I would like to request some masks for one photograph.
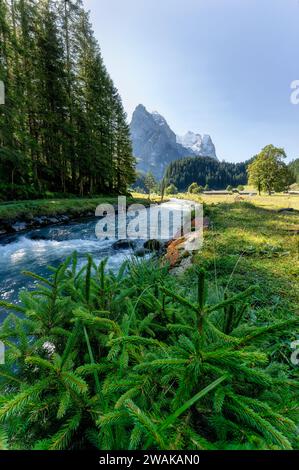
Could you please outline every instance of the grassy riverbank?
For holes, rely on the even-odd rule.
[[[257,296],[259,305],[263,306],[267,309],[259,313],[266,321],[270,318],[285,318],[291,314],[298,313],[299,297],[299,271],[298,248],[299,214],[290,212],[278,213],[264,207],[260,207],[247,203],[222,203],[217,206],[209,207],[210,217],[212,222],[211,229],[206,233],[203,253],[196,257],[196,262],[207,267],[211,278],[215,284],[224,288],[228,285],[235,290],[247,287],[255,283],[258,287]]]
[[[244,197],[238,200],[237,195],[191,195],[184,192],[171,197],[182,199],[188,199],[204,203],[206,215],[210,217],[210,229],[205,231],[203,251],[194,257],[194,264],[202,266],[207,270],[207,274],[216,291],[220,291],[232,289],[236,292],[253,284],[257,284],[257,296],[256,303],[264,308],[258,311],[260,318],[269,319],[281,319],[299,313],[299,211],[299,195],[281,195]]]
[[[80,216],[90,212],[94,213],[96,208],[99,204],[106,203],[116,205],[118,201],[117,196],[100,196],[93,198],[79,198],[57,199],[46,199],[27,201],[16,201],[0,204],[0,220],[9,222],[10,221],[19,220],[26,221],[30,220],[34,217],[44,216],[53,217],[64,214],[81,217]],[[127,198],[127,203],[141,203],[145,205],[150,204],[147,196],[137,195],[134,197]]]
[[[257,207],[265,208],[270,210],[289,209],[299,210],[299,195],[276,194],[270,196],[266,195],[246,196],[239,196],[238,194],[216,195],[203,194],[197,195],[191,195],[187,193],[182,193],[172,196],[181,199],[190,199],[196,201],[203,202],[208,205],[223,204],[232,204],[236,202],[248,202],[252,204]]]
[[[224,289],[228,286],[236,291],[245,288],[254,283],[258,286],[258,303],[267,307],[263,315],[267,318],[283,318],[298,312],[299,298],[299,259],[298,255],[299,239],[299,197],[282,195],[274,196],[257,196],[238,201],[235,196],[211,196],[207,195],[193,196],[183,194],[178,196],[203,202],[211,221],[211,228],[205,234],[203,251],[195,257],[195,263],[205,267],[208,271],[210,279],[217,289]],[[295,211],[283,210],[291,208]]]

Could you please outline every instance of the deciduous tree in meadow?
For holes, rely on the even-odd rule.
[[[259,194],[263,191],[267,192],[269,195],[274,191],[280,192],[287,189],[291,183],[292,177],[290,172],[287,166],[283,160],[286,158],[286,154],[283,148],[278,148],[272,145],[268,145],[256,156],[251,164],[249,164],[248,169],[249,184],[253,185],[258,190]]]

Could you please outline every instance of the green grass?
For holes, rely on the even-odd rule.
[[[117,204],[117,196],[102,196],[94,198],[76,198],[43,200],[19,201],[0,204],[0,219],[9,221],[12,220],[29,220],[36,216],[52,216],[64,214],[75,215],[80,216],[89,211],[94,212],[97,206],[102,203]],[[148,204],[148,200],[146,197],[140,198],[127,198],[128,203],[139,202],[143,204]]]
[[[171,197],[182,199],[188,199],[196,201],[203,202],[208,205],[220,204],[224,203],[228,204],[232,204],[235,202],[247,202],[252,204],[257,207],[261,207],[267,209],[275,210],[284,209],[290,209],[299,210],[299,195],[277,194],[269,196],[265,194],[253,196],[242,195],[236,194],[230,194],[220,195],[216,194],[212,195],[208,194],[198,194],[200,195],[184,193],[180,193]]]
[[[211,219],[211,229],[205,233],[204,247],[203,252],[196,257],[195,262],[206,267],[209,272],[209,276],[217,287],[224,288],[228,285],[235,290],[242,289],[254,284],[258,287],[257,295],[259,307],[265,306],[265,310],[259,309],[260,320],[268,320],[272,317],[282,319],[298,312],[299,298],[299,288],[298,277],[299,273],[298,250],[298,245],[299,213],[280,213],[245,202],[239,203],[221,203],[215,206],[206,206]]]
[[[280,194],[269,196],[265,195],[250,197],[237,201],[237,195],[191,195],[184,192],[171,197],[183,199],[189,199],[205,203],[205,211],[211,220],[211,229],[205,232],[204,247],[203,251],[195,257],[194,262],[205,267],[208,271],[208,275],[213,284],[220,291],[227,288],[237,291],[248,287],[253,284],[257,284],[257,291],[255,307],[259,307],[258,320],[264,321],[291,316],[299,312],[299,234],[299,196],[292,196]],[[294,212],[279,212],[279,209],[294,208]]]

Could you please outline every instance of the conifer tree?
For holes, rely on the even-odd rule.
[[[273,339],[279,350],[284,343],[284,336],[298,330],[298,317],[260,324],[248,322],[248,312],[255,286],[233,295],[228,292],[215,302],[207,285],[205,272],[195,267],[186,286],[180,285],[167,272],[168,267],[146,262],[124,264],[118,274],[108,273],[104,261],[97,266],[90,256],[84,266],[78,269],[78,260],[75,254],[54,270],[49,279],[28,272],[38,283],[34,292],[22,292],[21,302],[13,306],[2,300],[0,306],[16,312],[7,316],[0,328],[0,339],[6,346],[5,365],[0,367],[0,447],[55,450],[92,448],[104,450],[150,449],[239,449],[288,450],[297,447],[298,391],[297,371],[279,354],[277,359],[273,358]]]
[[[2,197],[14,197],[14,187],[25,197],[39,196],[48,190],[56,192],[88,195],[111,192],[124,193],[135,177],[129,130],[119,95],[104,65],[100,50],[81,0],[0,0],[1,19],[0,24],[0,80],[4,81],[6,88],[6,105],[0,109],[0,184],[4,185]]]

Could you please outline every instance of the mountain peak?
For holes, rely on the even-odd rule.
[[[146,172],[150,171],[159,179],[163,177],[166,168],[170,162],[184,157],[197,156],[209,156],[213,158],[217,158],[215,148],[210,136],[197,134],[189,130],[183,137],[176,136],[169,126],[165,118],[158,111],[148,112],[144,105],[139,104],[134,111],[130,127],[134,155],[137,160],[137,169]]]
[[[160,126],[166,126],[170,129],[167,122],[165,118],[156,111],[153,111],[151,114],[156,123]]]
[[[217,159],[215,147],[209,134],[205,134],[202,135],[191,131],[189,131],[183,136],[177,136],[177,142],[186,148],[192,150],[195,156],[211,157]]]
[[[141,103],[137,105],[135,111],[138,110],[146,110],[146,107],[142,104]]]
[[[140,105],[137,105],[134,111],[134,115],[136,112],[137,114],[142,113],[147,113],[147,111],[144,105],[142,104],[138,104]]]

